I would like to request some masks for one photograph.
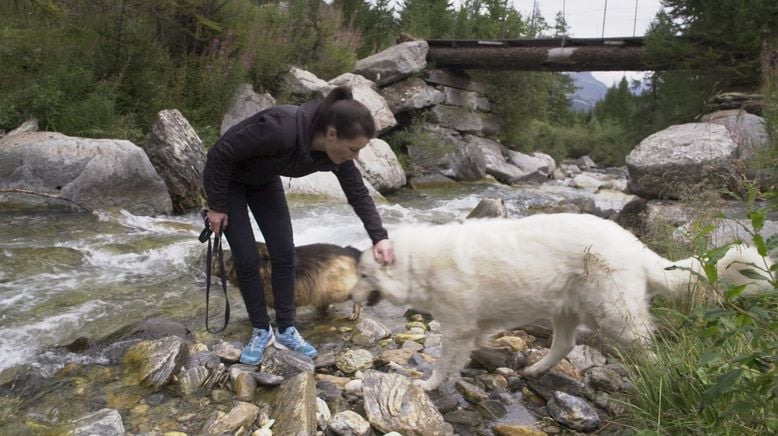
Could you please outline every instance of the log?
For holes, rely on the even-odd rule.
[[[594,46],[543,47],[533,46],[467,47],[440,47],[430,46],[427,61],[439,67],[470,69],[547,71],[602,71],[625,70],[651,70],[664,69],[664,67],[655,65],[650,66],[646,63],[644,48],[633,46],[615,46],[601,45]]]

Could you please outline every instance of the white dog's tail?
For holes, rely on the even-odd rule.
[[[746,285],[744,294],[762,291],[772,288],[768,277],[768,273],[762,270],[769,271],[772,264],[771,259],[760,256],[755,247],[740,245],[733,245],[717,263],[717,272],[720,279],[735,285]],[[673,295],[686,289],[700,280],[705,274],[699,260],[692,257],[673,262],[662,257],[652,251],[646,250],[646,270],[649,288],[656,293]],[[746,269],[751,270],[757,274],[766,277],[762,280],[744,275],[741,271]]]

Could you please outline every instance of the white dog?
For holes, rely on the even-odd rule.
[[[533,215],[519,220],[475,220],[441,226],[406,226],[392,232],[396,256],[394,265],[383,266],[377,263],[369,250],[362,254],[358,268],[359,280],[351,292],[355,302],[374,303],[383,296],[394,304],[408,305],[431,314],[443,326],[442,355],[431,377],[420,385],[427,390],[435,389],[449,377],[463,368],[480,336],[513,328],[544,318],[551,319],[554,333],[550,353],[523,372],[530,377],[552,368],[574,347],[576,327],[583,324],[599,331],[623,344],[650,343],[652,323],[649,313],[649,289],[667,293],[684,288],[693,276],[689,270],[701,271],[700,263],[692,258],[671,262],[652,251],[626,230],[614,223],[591,215],[575,214]],[[744,284],[752,281],[736,271],[750,265],[764,268],[770,264],[752,248],[737,245],[727,253],[726,264],[718,262],[720,274],[731,281]],[[750,291],[760,287],[755,283],[750,283]]]

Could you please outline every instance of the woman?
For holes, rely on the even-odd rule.
[[[375,123],[368,109],[353,98],[349,89],[338,86],[322,102],[312,101],[301,106],[281,105],[257,113],[229,129],[208,152],[204,175],[205,188],[209,209],[207,217],[213,231],[217,236],[223,230],[230,245],[238,282],[253,328],[252,338],[242,352],[240,362],[254,366],[262,361],[264,349],[275,341],[293,350],[313,358],[317,355],[316,349],[300,335],[295,326],[294,265],[294,246],[291,220],[280,176],[299,177],[318,171],[334,171],[348,200],[362,221],[373,243],[373,255],[380,263],[391,263],[394,259],[393,247],[359,171],[353,161],[376,133]],[[258,270],[260,260],[256,247],[247,207],[252,213],[265,239],[271,258],[271,277],[277,332],[270,327],[261,280]]]

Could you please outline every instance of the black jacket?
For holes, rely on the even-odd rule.
[[[311,151],[312,121],[319,102],[313,101],[300,106],[282,105],[273,107],[257,113],[229,129],[208,152],[204,173],[204,183],[209,209],[226,213],[229,183],[233,181],[250,185],[260,185],[272,181],[278,176],[299,177],[318,171],[334,171],[349,203],[362,221],[373,243],[387,238],[387,231],[383,228],[374,203],[354,162],[349,160],[339,165],[332,162],[324,152]]]

